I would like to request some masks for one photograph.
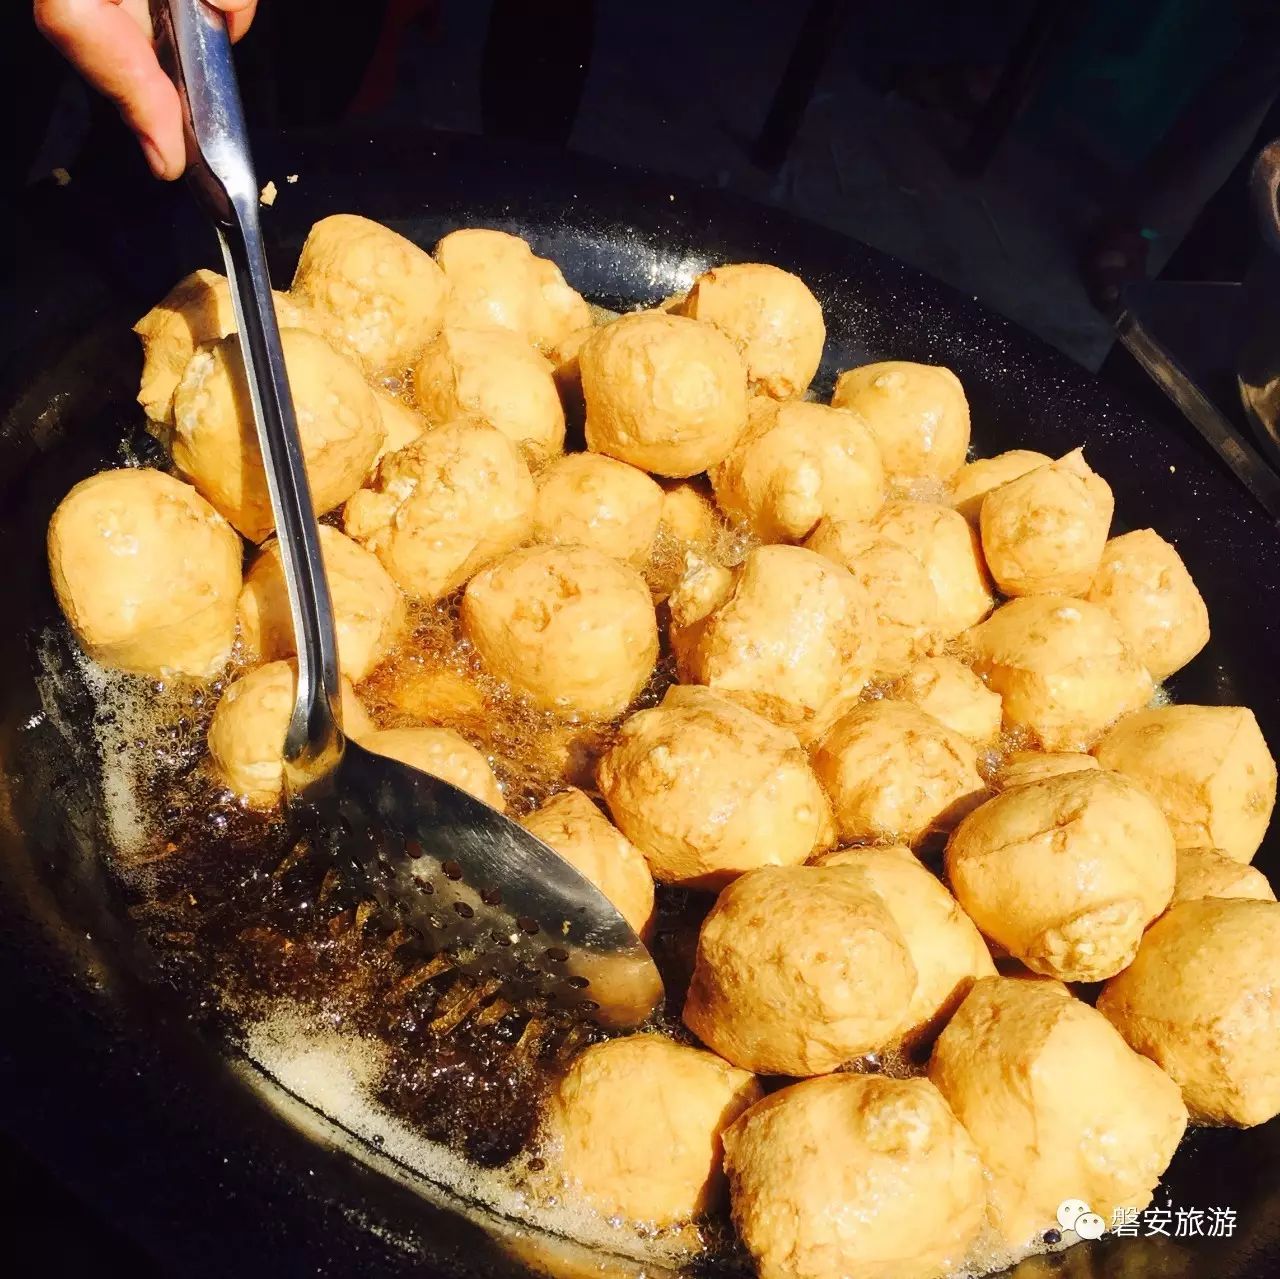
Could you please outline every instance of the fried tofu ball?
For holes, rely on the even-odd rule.
[[[1046,751],[1086,750],[1116,719],[1147,704],[1153,692],[1153,680],[1124,640],[1110,615],[1094,604],[1059,596],[1045,595],[1011,600],[964,636],[974,671],[1003,698],[1004,727],[1029,733]]]
[[[664,497],[661,487],[641,470],[600,454],[576,453],[561,457],[540,471],[536,478],[537,496],[534,514],[534,539],[541,543],[585,546],[639,568],[647,563],[662,517]]]
[[[996,975],[996,968],[980,932],[936,876],[905,846],[851,848],[824,855],[819,864],[826,867],[849,865],[864,874],[899,927],[917,974],[917,985],[904,1014],[900,1037],[911,1047],[934,1040],[977,978]]]
[[[418,439],[427,428],[427,422],[421,415],[398,398],[385,390],[375,386],[373,390],[384,433],[383,444],[375,460],[375,464],[388,454],[406,447]]]
[[[210,678],[226,664],[235,638],[235,600],[240,591],[242,546],[234,530],[194,489],[164,473],[150,469],[134,468],[104,471],[75,485],[56,508],[46,533],[49,567],[56,598],[80,646],[102,665],[162,679],[174,675]]]
[[[985,1220],[985,1178],[976,1148],[935,1087],[925,1079],[897,1079],[845,1074],[800,1082],[771,1095],[740,1117],[723,1136],[734,1219],[761,1279],[935,1279],[958,1270]]]
[[[482,736],[490,714],[483,692],[472,679],[450,668],[427,663],[418,655],[408,654],[387,664],[378,673],[372,696],[374,703],[384,706],[392,717],[406,717],[423,723],[449,727],[471,736]]]
[[[340,662],[343,674],[355,683],[361,681],[381,662],[402,635],[408,618],[400,590],[376,557],[332,527],[320,525],[319,538],[333,606]],[[241,637],[248,653],[261,660],[272,661],[296,654],[295,636],[279,546],[274,540],[263,549],[248,572],[237,606]]]
[[[688,1221],[719,1205],[724,1195],[721,1133],[762,1094],[751,1073],[737,1069],[713,1054],[651,1033],[613,1039],[591,1046],[577,1056],[548,1099],[542,1120],[541,1147],[553,1175],[602,1216],[665,1227]]]
[[[883,699],[858,705],[837,721],[813,749],[813,768],[831,800],[840,840],[898,842],[918,846],[937,833],[950,830],[958,820],[986,797],[986,787],[977,769],[976,751],[972,743],[913,705]]]
[[[951,504],[973,525],[977,527],[982,503],[987,493],[1041,466],[1050,464],[1053,460],[1048,455],[1030,450],[1014,449],[989,458],[980,459],[967,463],[957,471],[951,482],[950,491]]]
[[[722,527],[713,502],[696,483],[686,480],[663,482],[663,504],[659,527],[669,538],[704,548],[712,546],[719,537]]]
[[[235,333],[237,324],[227,278],[207,269],[200,269],[180,281],[165,297],[133,326],[143,348],[143,367],[137,399],[151,422],[173,426],[173,395],[196,348]],[[316,322],[290,295],[272,291],[276,314],[280,327],[309,328]]]
[[[1068,1198],[1083,1198],[1107,1223],[1118,1206],[1140,1210],[1147,1205],[1185,1130],[1188,1117],[1175,1084],[1162,1070],[1130,1049],[1099,1012],[1074,998],[1060,983],[1031,978],[993,977],[977,982],[937,1041],[927,1072],[975,1143],[989,1176],[989,1201],[995,1226],[1010,1246],[1020,1247],[1056,1225],[1057,1206]]]
[[[878,678],[894,678],[901,675],[940,642],[938,596],[928,572],[921,560],[905,547],[879,536],[870,525],[853,521],[824,519],[804,545],[848,569],[866,592],[875,619],[876,643],[874,675]]]
[[[769,546],[754,548],[737,571],[727,595],[703,618],[691,622],[676,592],[672,598],[672,643],[684,682],[702,684],[793,730],[804,744],[814,739],[856,700],[874,666],[875,634],[865,592],[848,571],[814,552],[799,547]]]
[[[549,361],[516,335],[498,330],[475,330],[448,326],[426,345],[414,371],[414,392],[419,408],[432,422],[445,422],[468,416],[492,426],[537,457],[548,457],[564,451],[565,417]]]
[[[521,820],[523,826],[582,873],[611,901],[638,936],[644,939],[651,930],[654,908],[654,884],[652,875],[641,853],[601,812],[594,802],[581,790],[570,789],[551,798],[538,809]]]
[[[1212,847],[1241,862],[1251,862],[1267,830],[1276,797],[1277,768],[1251,710],[1241,707],[1183,705],[1147,709],[1125,717],[1098,744],[1094,753],[1102,767],[1122,773],[1151,795],[1164,813],[1179,847]]]
[[[1000,695],[990,689],[966,666],[956,658],[948,656],[930,656],[915,663],[894,687],[890,695],[893,699],[915,705],[947,727],[979,746],[989,744],[999,735],[1002,719],[1002,705]]]
[[[748,427],[726,459],[710,472],[718,504],[730,519],[744,524],[764,542],[791,542],[803,540],[824,517],[867,520],[878,511],[885,497],[884,475],[877,447],[856,415],[823,405],[797,401],[783,404],[759,395],[749,402]]]
[[[361,737],[359,744],[373,753],[393,759],[448,782],[499,811],[505,811],[506,802],[497,780],[485,756],[456,732],[443,727],[408,727],[376,730]]]
[[[430,430],[412,444],[381,461],[370,487],[356,492],[343,510],[345,533],[374,553],[404,591],[429,602],[450,593],[483,567],[523,543],[532,531],[535,490],[532,477],[515,444],[494,428],[464,419]]]
[[[274,518],[237,336],[231,336],[198,351],[188,364],[174,396],[175,422],[171,450],[175,467],[246,538],[259,543],[274,529]],[[378,406],[358,367],[318,336],[298,329],[283,329],[281,336],[315,514],[322,515],[344,502],[359,488],[383,444],[384,432]]]
[[[296,698],[297,680],[296,665],[290,661],[276,661],[253,669],[230,684],[217,704],[208,731],[208,751],[215,778],[250,808],[271,809],[281,801],[284,783],[284,745]],[[341,683],[343,729],[350,738],[363,740],[375,729],[347,680],[343,676]]]
[[[946,849],[946,871],[956,897],[981,931],[1034,971],[1068,981],[1099,981],[1131,963],[1144,929],[1168,906],[1175,882],[1174,842],[1161,812],[1145,793],[1120,775],[1102,770],[1083,770],[1008,789],[972,812],[955,830]]]
[[[847,867],[770,866],[747,871],[721,892],[700,930],[694,971],[683,1012],[684,1024],[713,1050],[736,1065],[762,1074],[800,1076],[825,1074],[860,1054],[883,1047],[897,1038],[918,978],[902,932],[867,877]]]
[[[983,500],[980,515],[982,547],[988,567],[1000,590],[1009,597],[1042,594],[1084,595],[1099,567],[1114,510],[1114,499],[1109,486],[1087,464],[1079,448],[1057,461],[1037,468],[990,491]]]
[[[645,581],[635,570],[587,547],[531,547],[513,552],[473,578],[463,594],[461,624],[487,669],[537,706],[566,718],[609,719],[621,713],[645,687],[658,657],[658,638],[654,607]]]
[[[696,279],[682,307],[684,315],[713,324],[733,342],[745,360],[752,388],[778,401],[803,396],[819,367],[825,338],[825,326],[820,303],[799,277],[767,263],[721,265],[705,272]]]
[[[582,347],[579,359],[586,410],[586,440],[588,448],[663,476],[684,479],[723,461],[747,426],[747,381],[745,365],[730,341],[713,326],[656,311],[626,315],[597,331]]]
[[[948,479],[963,465],[970,440],[970,409],[961,382],[949,368],[902,361],[886,361],[847,370],[837,379],[831,405],[852,410],[863,419],[880,449],[887,475],[893,480]]]
[[[938,599],[937,629],[942,638],[949,639],[982,620],[991,610],[995,602],[977,536],[961,515],[947,507],[932,503],[896,500],[887,502],[871,523],[878,536],[909,551],[924,564]]]
[[[1280,1009],[1280,905],[1274,901],[1239,899],[1201,899],[1174,905],[1147,933],[1131,966],[1107,983],[1098,1001],[1098,1009],[1119,1031],[1131,1047],[1157,1063],[1175,1079],[1194,1122],[1247,1127],[1264,1123],[1280,1113]]]
[[[1175,548],[1149,528],[1110,539],[1104,547],[1101,563],[1086,598],[1110,612],[1127,641],[1157,682],[1177,672],[1201,651],[1210,638],[1209,619],[1205,603]]]
[[[1073,772],[1096,770],[1099,766],[1096,759],[1086,753],[1070,751],[1044,752],[1027,750],[1012,752],[1006,757],[995,778],[996,789],[1002,791],[1018,786]]]
[[[505,232],[479,228],[464,228],[444,236],[436,246],[435,256],[451,287],[447,311],[450,323],[472,328],[507,330],[541,349],[556,347],[570,333],[591,324],[589,304],[566,283],[560,269],[553,261],[535,256],[526,241]]]
[[[753,866],[800,864],[833,842],[829,804],[794,734],[705,688],[674,686],[658,707],[639,712],[624,722],[615,744],[600,759],[597,782],[615,823],[641,849],[659,883],[716,890]]]
[[[1205,848],[1186,848],[1177,850],[1176,861],[1177,876],[1171,906],[1180,902],[1208,898],[1240,898],[1276,901],[1275,893],[1265,875],[1255,867],[1240,862],[1215,849]]]
[[[325,318],[325,337],[355,357],[369,374],[402,370],[442,326],[449,289],[445,276],[430,255],[386,226],[356,215],[340,214],[323,218],[312,227],[303,246],[290,291],[308,303]]]

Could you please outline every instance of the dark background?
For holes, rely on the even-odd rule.
[[[1090,302],[1079,268],[1100,222],[1147,228],[1151,271],[1186,279],[1239,280],[1256,250],[1244,194],[1247,163],[1258,142],[1280,132],[1273,108],[1280,34],[1275,5],[1224,0],[1139,0],[1068,4],[999,0],[961,6],[939,0],[872,5],[850,0],[596,0],[262,0],[258,23],[239,53],[250,117],[262,129],[338,130],[371,135],[428,127],[521,138],[685,178],[788,209],[886,250],[966,291],[1039,334],[1081,363],[1132,384],[1133,374],[1112,351],[1112,328]],[[57,290],[37,299],[10,287],[17,265],[53,239],[93,260],[138,202],[174,199],[151,182],[110,107],[92,98],[34,33],[24,0],[11,0],[0,20],[0,365],[43,327],[56,328]],[[107,1222],[65,1195],[30,1156],[0,1140],[0,1214],[7,1274],[157,1273]],[[262,173],[276,181],[282,202],[291,198],[284,174]]]

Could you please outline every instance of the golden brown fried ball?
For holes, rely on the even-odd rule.
[[[406,607],[398,587],[375,556],[332,527],[320,525],[319,539],[332,601],[342,673],[355,683],[361,681],[383,660],[402,635],[407,621]],[[238,603],[239,632],[248,654],[270,662],[296,654],[295,638],[279,545],[274,540],[262,550],[248,572]]]
[[[1175,1084],[1158,1067],[1132,1051],[1098,1012],[1072,997],[1060,983],[1031,978],[994,977],[977,982],[937,1042],[927,1072],[973,1140],[989,1175],[989,1200],[994,1223],[1005,1240],[1016,1249],[1057,1225],[1056,1210],[1065,1199],[1083,1199],[1109,1223],[1116,1207],[1144,1209],[1183,1135],[1188,1117]]]
[[[421,415],[398,398],[382,388],[374,386],[373,391],[383,428],[384,437],[382,446],[375,460],[375,464],[388,454],[406,447],[418,439],[427,427],[427,422]]]
[[[990,458],[980,459],[967,463],[957,471],[951,482],[950,491],[951,504],[973,525],[977,527],[982,503],[987,493],[1041,466],[1050,464],[1053,460],[1048,455],[1030,450],[1013,449]]]
[[[565,417],[549,361],[520,337],[504,331],[466,329],[450,325],[426,345],[415,368],[414,389],[417,404],[430,421],[440,423],[470,416],[495,428],[537,457],[548,457],[564,451]]]
[[[242,545],[234,530],[193,488],[157,470],[132,468],[103,472],[80,482],[60,501],[47,530],[47,553],[56,600],[82,648],[103,665],[154,677],[182,675],[209,679],[225,665],[235,639],[235,601],[241,585]]]
[[[1098,769],[1099,765],[1091,755],[1075,751],[1045,752],[1025,750],[1012,752],[1006,756],[995,778],[996,789],[1001,791],[1068,773]]]
[[[1094,604],[1059,596],[1045,595],[1012,600],[1000,607],[989,619],[967,633],[964,641],[976,673],[1003,698],[1004,727],[1029,733],[1046,751],[1086,750],[1116,719],[1147,704],[1153,692],[1152,678],[1125,641],[1109,614]]]
[[[1185,848],[1177,850],[1176,860],[1177,876],[1171,906],[1180,902],[1208,898],[1242,898],[1275,901],[1275,893],[1265,875],[1255,867],[1240,862],[1217,850],[1208,848]]]
[[[986,786],[977,770],[976,752],[973,744],[912,704],[880,699],[857,706],[834,724],[813,750],[814,770],[831,800],[841,841],[900,842],[916,846],[938,832],[945,832],[986,797]]]
[[[1034,469],[990,491],[983,500],[980,515],[982,547],[988,566],[1000,590],[1009,597],[1039,594],[1084,595],[1100,565],[1114,509],[1114,499],[1109,486],[1087,464],[1079,448],[1058,461]]]
[[[642,850],[658,882],[715,890],[753,866],[798,864],[833,842],[829,804],[794,734],[705,688],[674,686],[658,707],[640,712],[624,722],[615,745],[599,760],[598,783],[614,820],[626,836]]]
[[[664,482],[661,486],[664,493],[660,529],[670,538],[704,548],[714,545],[720,534],[722,525],[713,502],[697,483],[686,480]]]
[[[485,756],[457,733],[446,728],[432,726],[383,729],[362,735],[359,744],[373,753],[393,759],[448,782],[499,811],[505,811],[506,802],[497,780]]]
[[[1176,1080],[1193,1121],[1247,1127],[1266,1122],[1280,1112],[1280,939],[1280,903],[1236,898],[1185,901],[1171,908],[1147,933],[1132,965],[1106,984],[1097,1006],[1133,1048],[1156,1062]]]
[[[682,479],[723,461],[747,426],[747,381],[745,365],[730,341],[711,325],[658,311],[629,314],[598,330],[581,349],[579,359],[586,410],[586,439],[588,448],[663,476]]]
[[[611,901],[638,936],[644,939],[651,930],[654,908],[654,886],[653,877],[641,853],[603,814],[593,801],[581,790],[570,789],[551,798],[538,809],[521,820],[522,825],[582,873]]]
[[[944,655],[923,658],[914,664],[892,689],[890,696],[895,700],[909,703],[916,706],[950,729],[979,746],[990,744],[1001,733],[1002,705],[999,694],[991,690],[965,665],[956,658]]]
[[[1102,767],[1122,773],[1151,795],[1164,813],[1179,847],[1212,847],[1241,862],[1251,862],[1267,830],[1276,797],[1276,766],[1251,710],[1243,707],[1169,705],[1127,715],[1099,742],[1094,752]]]
[[[523,542],[533,530],[534,482],[515,444],[495,428],[462,419],[434,429],[380,463],[370,486],[355,493],[343,511],[345,532],[374,553],[405,592],[428,601],[447,595],[480,569]]]
[[[738,1119],[723,1136],[734,1220],[762,1279],[934,1279],[958,1270],[985,1220],[985,1177],[976,1148],[934,1086],[924,1079],[896,1079],[846,1074],[800,1082],[767,1097]]]
[[[1067,981],[1098,981],[1115,974],[1132,960],[1144,930],[1169,904],[1175,881],[1174,842],[1162,814],[1146,794],[1119,774],[1086,769],[1007,789],[971,813],[954,831],[946,850],[947,875],[957,899],[982,931],[1032,970]]]
[[[743,523],[755,536],[768,543],[804,540],[824,517],[866,520],[878,511],[885,498],[884,475],[877,446],[861,422],[851,412],[799,401],[781,404],[761,395],[749,402],[747,428],[725,460],[712,470],[711,479],[719,506],[731,520]]]
[[[1146,528],[1111,539],[1104,548],[1101,563],[1086,598],[1110,612],[1132,649],[1158,682],[1181,669],[1204,648],[1210,637],[1208,609],[1175,548],[1153,531]]]
[[[828,1073],[856,1056],[887,1045],[898,1036],[918,978],[902,932],[866,877],[845,867],[769,866],[747,872],[723,890],[701,927],[693,976],[683,1013],[684,1022],[705,1044],[734,1064],[764,1074],[802,1076]]]
[[[393,718],[407,717],[422,723],[449,727],[473,737],[483,736],[489,713],[484,695],[472,678],[449,668],[424,662],[420,656],[403,653],[378,671],[374,688],[365,690],[373,704],[383,706]]]
[[[274,529],[274,519],[237,336],[231,336],[198,351],[190,360],[174,395],[174,429],[171,448],[175,468],[244,536],[259,543]],[[340,505],[359,488],[383,444],[384,432],[379,408],[357,365],[312,333],[286,328],[281,336],[315,514],[322,515]]]
[[[804,545],[848,569],[866,592],[875,621],[876,638],[875,677],[893,678],[901,675],[940,642],[938,596],[928,572],[921,560],[905,547],[879,536],[870,525],[853,521],[824,519]]]
[[[962,516],[950,508],[932,503],[893,500],[888,502],[870,523],[878,536],[911,552],[924,564],[938,599],[937,627],[941,638],[948,639],[980,621],[990,612],[995,602],[977,536]]]
[[[639,1034],[595,1044],[578,1055],[550,1095],[543,1117],[542,1148],[552,1172],[602,1216],[667,1227],[698,1216],[717,1206],[724,1194],[721,1135],[724,1129],[762,1094],[753,1076],[702,1050],[677,1044],[661,1034]]]
[[[152,422],[173,425],[173,395],[188,363],[198,347],[235,333],[237,324],[227,278],[207,269],[200,269],[180,281],[165,297],[133,326],[143,347],[143,367],[137,400]],[[317,319],[288,294],[272,291],[277,319],[282,328],[312,328]]]
[[[684,682],[702,684],[793,730],[803,743],[811,741],[854,703],[875,666],[875,635],[866,594],[848,570],[809,550],[788,546],[764,546],[751,551],[735,575],[729,590],[707,615],[691,622],[696,609],[685,611],[680,595],[688,591],[688,584],[672,596],[672,643]],[[706,601],[711,604],[721,592],[717,589]]]
[[[509,554],[473,578],[464,592],[461,614],[463,627],[487,669],[534,704],[566,718],[608,719],[621,713],[645,687],[658,657],[658,638],[654,607],[644,579],[633,569],[587,547],[531,547]]]
[[[290,292],[311,305],[325,320],[325,337],[358,359],[368,374],[406,368],[417,351],[439,331],[444,318],[449,282],[428,253],[385,226],[357,215],[339,214],[323,218],[312,227],[303,247]]]
[[[293,661],[276,661],[257,667],[230,684],[219,701],[209,726],[208,744],[211,766],[217,780],[249,807],[270,810],[281,801],[284,783],[284,745],[296,698],[297,672]],[[350,738],[363,740],[375,729],[345,677],[341,681],[343,729]]]
[[[447,312],[449,322],[466,327],[508,330],[543,350],[555,347],[572,331],[591,324],[590,307],[567,283],[555,262],[535,256],[525,240],[501,231],[467,227],[444,236],[436,246],[435,257],[448,279],[450,290]]]
[[[904,1013],[900,1037],[911,1046],[929,1042],[939,1033],[976,979],[997,973],[981,933],[938,879],[907,847],[900,846],[849,848],[822,856],[820,866],[849,866],[864,874],[900,929],[918,977],[915,991]]]
[[[576,453],[560,457],[537,474],[537,497],[534,514],[534,539],[541,543],[585,546],[637,567],[643,567],[648,560],[663,512],[664,493],[657,483],[639,469],[600,454]]]
[[[887,473],[892,480],[949,479],[964,463],[970,437],[969,407],[961,382],[949,368],[902,361],[887,361],[853,368],[839,375],[831,401],[833,406],[852,409],[863,419],[879,447]]]
[[[818,369],[825,340],[825,326],[820,303],[799,277],[770,264],[750,263],[718,266],[701,274],[695,281],[682,307],[684,315],[713,324],[733,342],[744,358],[752,387],[776,400],[787,400],[804,394]]]

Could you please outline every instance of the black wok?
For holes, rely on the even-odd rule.
[[[150,959],[134,940],[102,861],[101,808],[87,736],[71,748],[42,711],[33,677],[32,637],[54,616],[43,556],[43,531],[54,504],[80,476],[119,460],[118,442],[133,421],[139,360],[128,325],[184,271],[216,263],[214,242],[178,191],[158,193],[143,210],[71,185],[41,206],[43,250],[9,281],[9,384],[0,396],[0,545],[6,616],[0,644],[0,1125],[170,1271],[191,1274],[516,1273],[545,1242],[451,1201],[372,1149],[357,1150],[327,1121],[296,1104],[199,1030],[193,1010],[153,981]],[[948,364],[962,377],[972,403],[976,446],[982,454],[1020,445],[1060,454],[1081,443],[1115,491],[1121,527],[1153,526],[1176,543],[1207,599],[1215,629],[1212,646],[1173,682],[1178,700],[1250,704],[1273,746],[1280,745],[1280,553],[1273,526],[1187,432],[1152,426],[1083,370],[972,302],[852,240],[787,216],[669,181],[468,139],[419,135],[405,141],[260,144],[260,174],[276,179],[281,198],[267,216],[276,280],[287,282],[306,227],[327,212],[356,211],[388,223],[426,246],[456,224],[494,225],[524,234],[594,301],[620,306],[660,300],[709,262],[764,259],[800,272],[824,303],[830,330],[822,378],[858,361],[891,356]],[[1024,1263],[1018,1274],[1260,1279],[1280,1272],[1280,1124],[1249,1132],[1197,1131],[1178,1154],[1164,1187],[1173,1206],[1235,1209],[1232,1237],[1109,1239]],[[614,1262],[542,1252],[544,1267],[613,1273]],[[1280,870],[1274,837],[1257,860],[1275,881]]]

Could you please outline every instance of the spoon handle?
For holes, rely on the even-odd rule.
[[[265,468],[297,645],[299,678],[295,705],[284,746],[291,793],[295,793],[332,770],[342,752],[339,670],[332,603],[320,549],[318,530],[284,359],[258,217],[258,194],[225,16],[199,0],[159,0],[154,6],[157,34],[183,104],[187,133],[190,184],[197,201],[215,223],[226,266],[258,439]]]

